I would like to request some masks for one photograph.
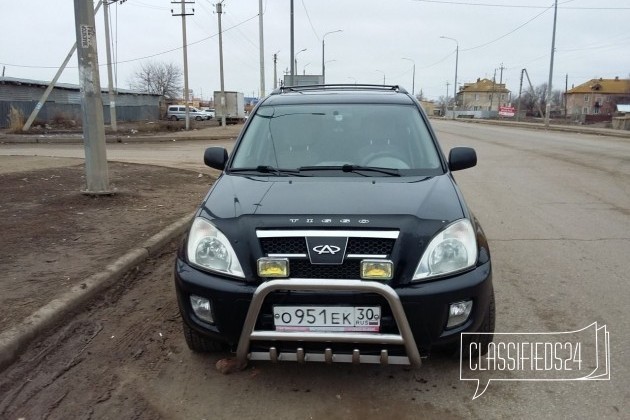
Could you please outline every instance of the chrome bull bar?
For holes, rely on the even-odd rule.
[[[301,362],[311,361],[356,363],[407,364],[416,367],[421,366],[421,358],[401,302],[396,292],[390,286],[373,281],[330,279],[280,279],[263,282],[254,292],[243,327],[236,352],[237,366],[241,369],[245,368],[249,360],[291,360]],[[384,297],[389,304],[400,334],[329,332],[294,332],[253,330],[265,298],[271,293],[278,290],[299,291],[350,291],[376,293]],[[403,345],[407,356],[388,356],[387,350],[382,350],[380,355],[361,355],[359,349],[355,349],[352,354],[333,354],[331,349],[327,348],[324,353],[305,353],[302,347],[298,347],[295,353],[279,353],[275,347],[271,347],[268,352],[249,352],[250,341],[291,341],[370,344]]]

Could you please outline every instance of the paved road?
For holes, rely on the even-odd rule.
[[[418,372],[395,368],[280,364],[276,366],[260,363],[252,370],[224,377],[211,368],[217,357],[200,357],[189,353],[173,319],[174,299],[169,300],[172,254],[159,259],[119,303],[130,307],[130,316],[119,322],[109,317],[107,308],[96,309],[88,317],[110,319],[104,338],[91,351],[94,381],[103,384],[109,405],[100,404],[93,413],[110,414],[126,408],[125,393],[144,403],[132,407],[147,417],[156,414],[171,418],[313,418],[526,417],[624,418],[630,410],[630,366],[627,362],[630,339],[626,310],[630,289],[630,141],[616,138],[437,121],[433,122],[445,150],[457,145],[468,145],[477,149],[479,161],[478,167],[455,174],[465,196],[490,237],[493,256],[499,332],[548,332],[576,330],[595,322],[606,325],[610,334],[612,380],[608,381],[556,382],[493,382],[483,396],[471,401],[475,385],[459,381],[459,363],[443,358],[430,358]],[[108,145],[109,159],[201,169],[201,152],[208,145],[196,141],[167,144]],[[30,154],[81,157],[81,146],[61,145],[32,146],[0,145],[0,154]],[[121,360],[120,366],[99,366],[98,352],[131,354],[133,338],[160,346],[161,351],[144,350],[144,355]],[[72,378],[60,377],[69,386],[88,372],[78,370]],[[151,305],[158,305],[166,315],[151,316]],[[67,401],[81,390],[70,391],[61,398]],[[158,331],[168,338],[154,338]],[[122,344],[113,337],[124,337]]]

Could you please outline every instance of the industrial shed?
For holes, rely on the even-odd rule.
[[[25,120],[30,115],[48,86],[48,82],[8,77],[0,77],[0,128],[8,128],[8,115],[11,107],[18,109],[24,114]],[[62,120],[72,120],[80,122],[82,118],[80,85],[76,85],[59,83],[54,87],[38,115],[34,124],[44,124]],[[118,89],[116,97],[116,112],[118,121],[127,121],[158,120],[160,116],[160,103],[161,97],[158,95],[128,90]],[[110,124],[109,97],[107,90],[102,90],[104,120],[106,124]]]

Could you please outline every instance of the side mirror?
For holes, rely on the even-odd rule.
[[[228,154],[226,149],[221,147],[210,147],[205,150],[204,155],[204,163],[208,166],[215,169],[222,170],[224,169],[228,159]]]
[[[456,147],[451,149],[449,153],[449,170],[454,171],[461,170],[473,167],[477,164],[477,158],[475,150],[473,148],[465,147]]]

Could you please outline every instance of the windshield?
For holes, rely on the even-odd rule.
[[[256,112],[235,153],[230,169],[241,169],[263,167],[292,170],[307,169],[311,175],[315,172],[328,173],[337,169],[344,173],[355,172],[346,170],[350,164],[355,169],[362,167],[398,170],[401,175],[435,175],[443,173],[438,153],[419,111],[415,106],[383,104],[313,104],[304,105],[261,106]],[[371,171],[368,176],[383,176],[382,171]]]

